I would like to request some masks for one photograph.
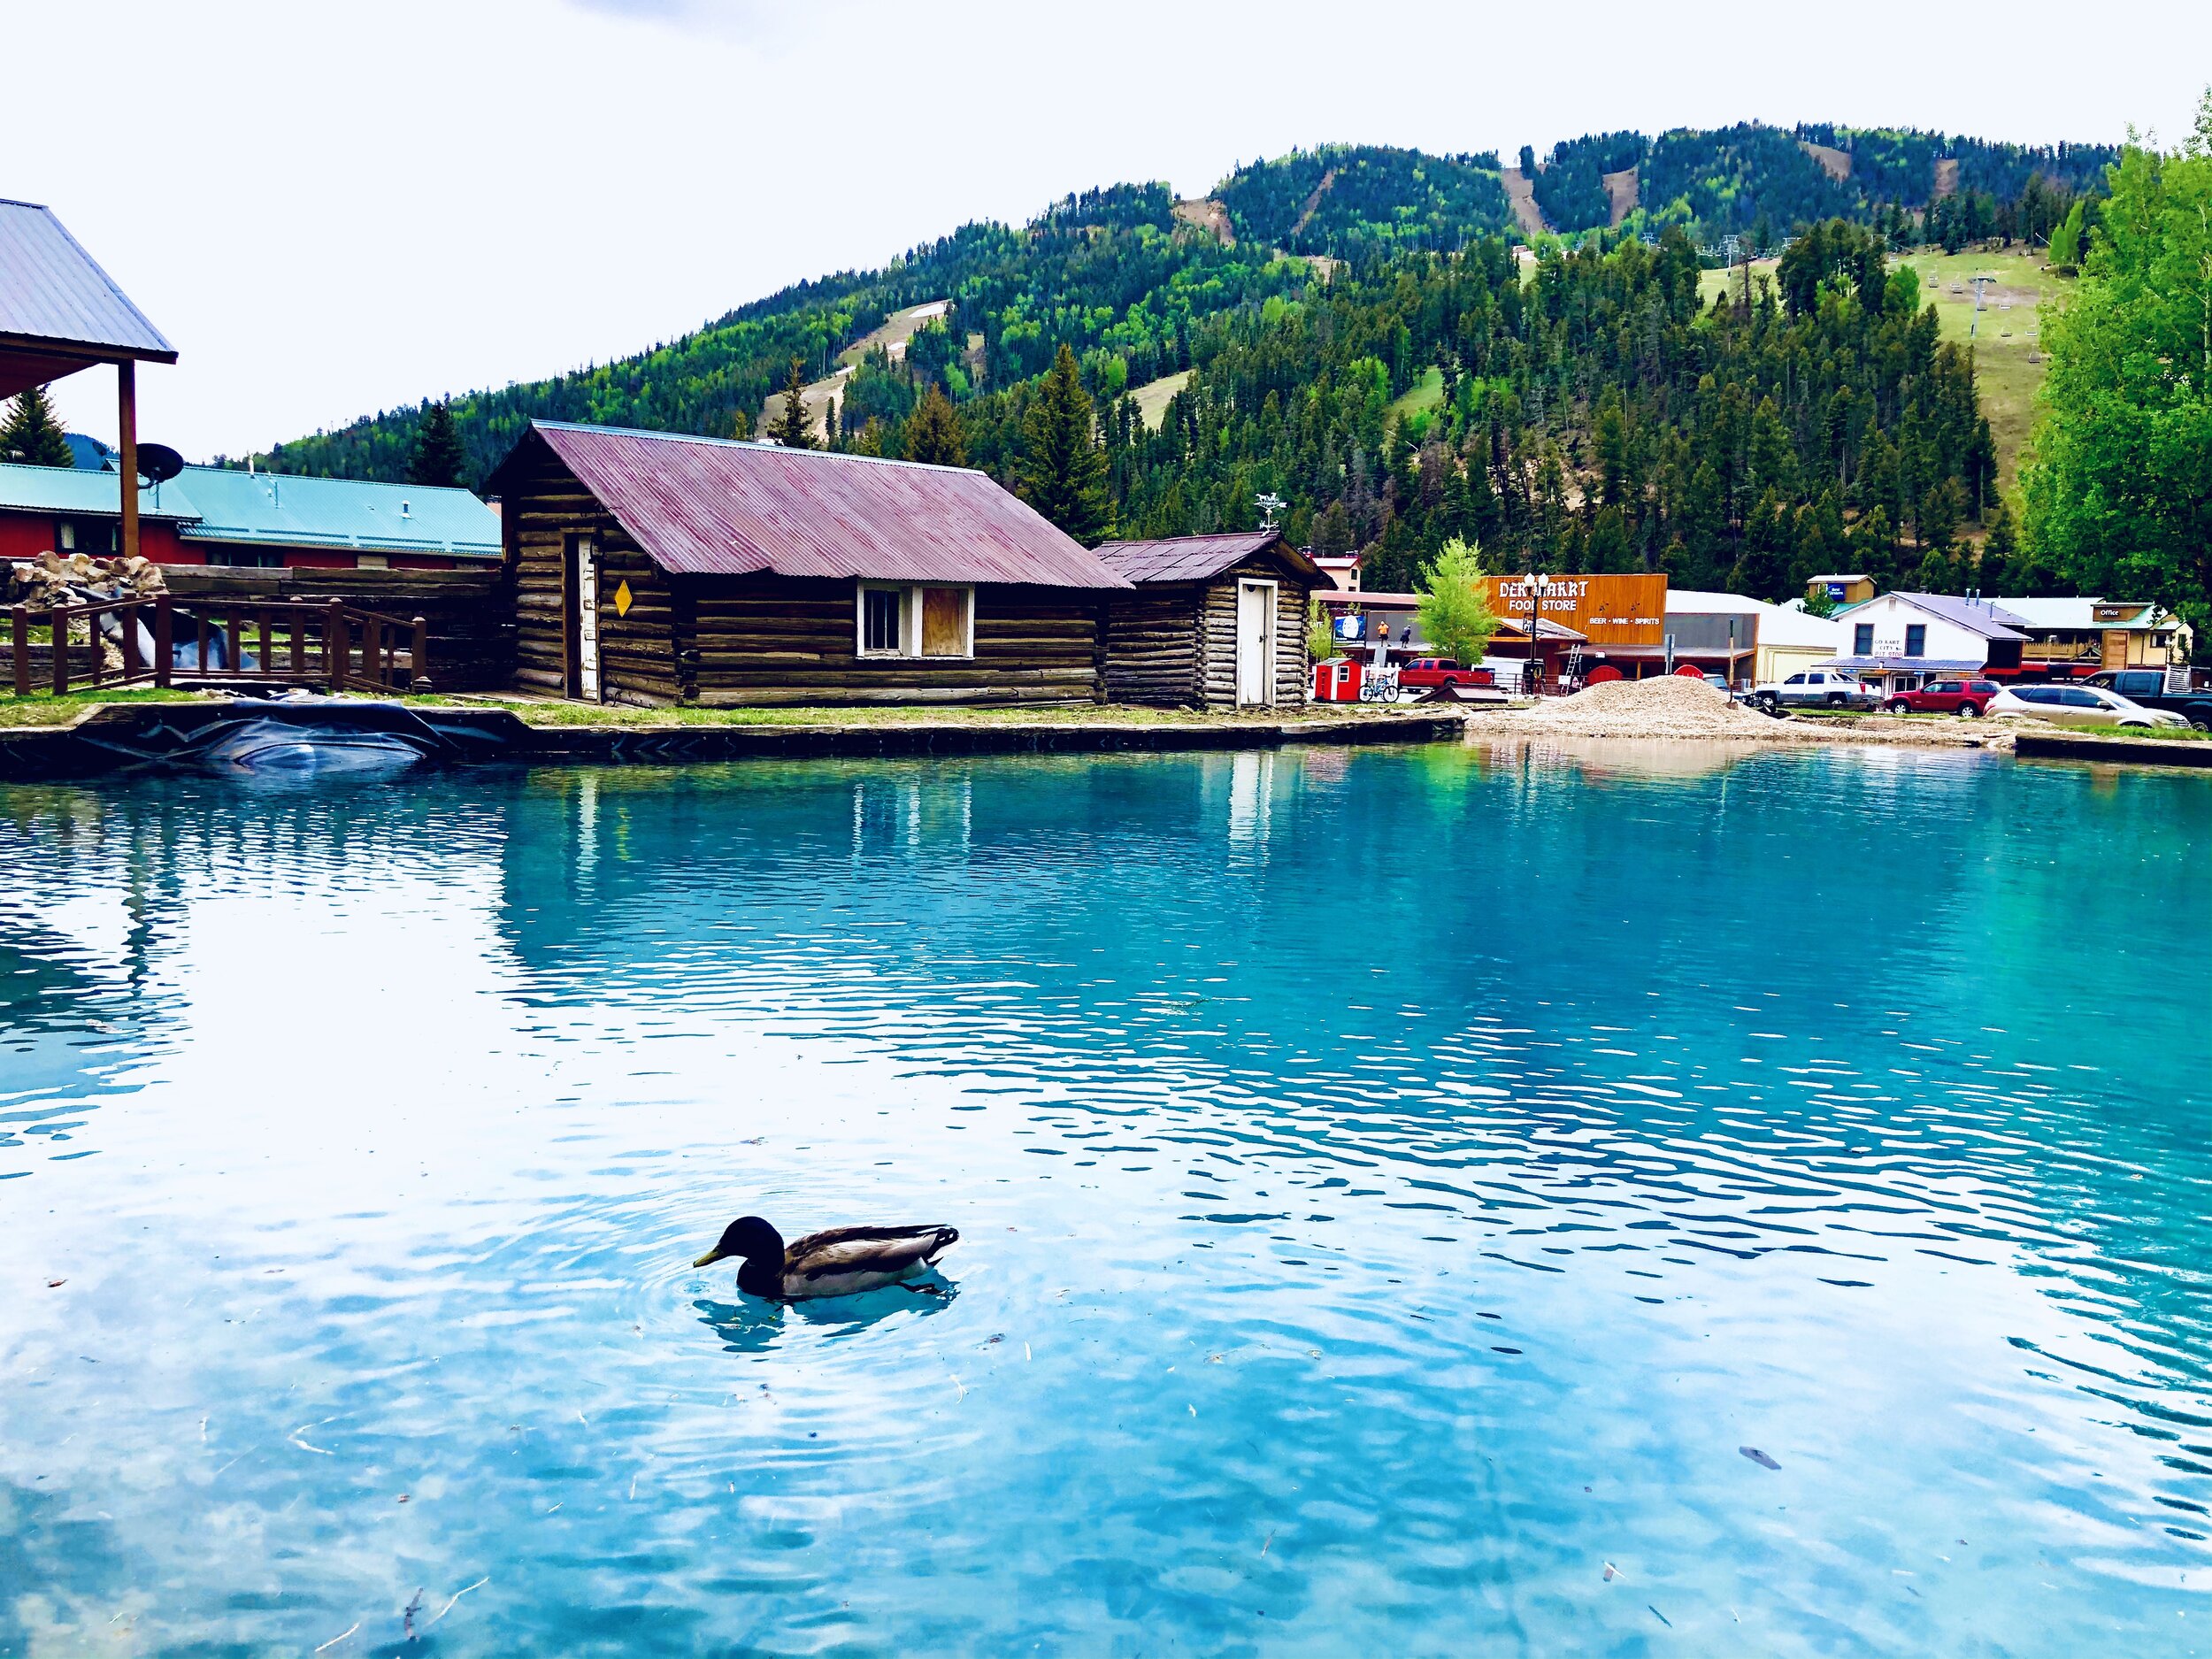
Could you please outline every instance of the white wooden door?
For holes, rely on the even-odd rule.
[[[575,542],[576,555],[575,591],[578,603],[577,640],[579,671],[579,696],[586,702],[602,701],[599,626],[599,600],[595,542],[592,537],[580,536]]]
[[[1245,580],[1239,585],[1237,631],[1237,700],[1240,706],[1265,706],[1275,702],[1273,672],[1276,583]]]

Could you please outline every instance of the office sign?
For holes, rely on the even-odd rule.
[[[1596,645],[1659,646],[1664,641],[1667,577],[1662,573],[1548,575],[1533,588],[1525,574],[1489,577],[1492,608],[1501,618],[1524,625],[1532,615],[1581,633]]]

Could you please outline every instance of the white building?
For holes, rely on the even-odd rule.
[[[1861,678],[1888,691],[1916,689],[1933,676],[2017,672],[2025,639],[2025,619],[1987,601],[1953,595],[1892,592],[1847,610],[1832,618],[1844,636],[1832,665],[1856,671]]]

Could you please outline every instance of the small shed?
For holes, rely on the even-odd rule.
[[[1306,637],[1309,597],[1317,588],[1334,592],[1333,580],[1275,529],[1251,532],[1106,543],[1095,550],[1101,559],[1131,583],[1135,591],[1115,597],[1109,608],[1105,649],[1105,689],[1110,701],[1219,708],[1304,703],[1310,694]]]
[[[1130,585],[1094,556],[981,472],[681,434],[535,421],[487,483],[497,495],[517,611],[517,685],[580,700],[730,706],[814,703],[1096,702],[1106,601]]]

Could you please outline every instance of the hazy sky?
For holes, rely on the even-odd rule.
[[[966,0],[918,6],[859,0],[380,0],[377,5],[105,0],[96,12],[45,0],[0,0],[10,75],[0,194],[50,204],[180,349],[179,366],[142,370],[142,433],[197,457],[261,446],[399,403],[557,372],[649,346],[793,280],[883,259],[973,218],[1021,219],[1070,188],[1150,177],[1197,194],[1242,160],[1331,140],[1508,152],[1595,130],[1807,119],[1917,126],[2022,141],[2118,140],[2131,123],[2178,138],[2212,70],[2212,4],[2151,0],[2113,10],[2017,0],[2003,6],[1863,1],[1816,8],[1583,4],[1210,4],[1204,0],[1132,0],[1113,8]],[[112,374],[94,370],[57,386],[65,418],[85,431],[112,436]]]

